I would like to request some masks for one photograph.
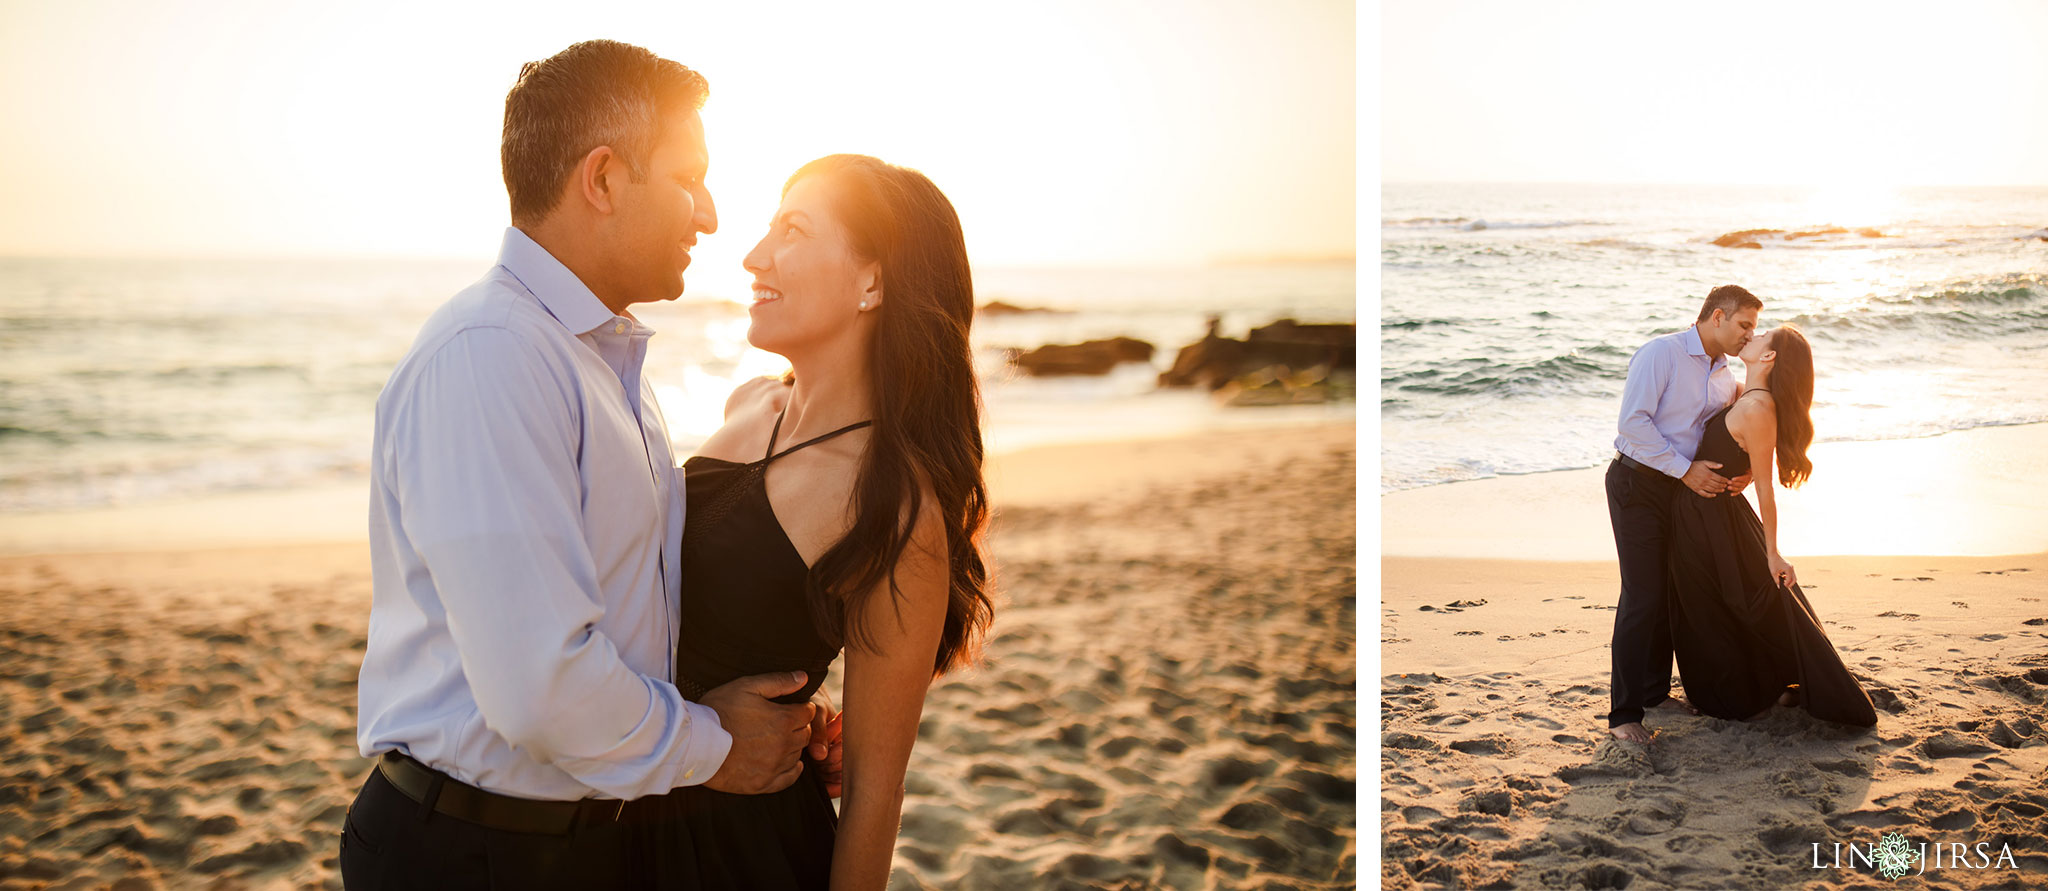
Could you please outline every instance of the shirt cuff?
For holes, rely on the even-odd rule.
[[[671,787],[697,786],[705,783],[715,775],[728,755],[732,745],[732,736],[723,729],[718,714],[710,707],[685,700],[683,706],[689,716],[689,739],[680,768]]]
[[[1665,474],[1677,479],[1682,479],[1692,463],[1680,457],[1675,457],[1661,470]]]

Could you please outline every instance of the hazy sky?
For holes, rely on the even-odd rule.
[[[1388,0],[1380,20],[1381,174],[1387,181],[1461,181],[2019,185],[2048,184],[2048,2],[1801,2],[1623,3]]]
[[[1055,3],[495,3],[456,10],[442,3],[127,2],[0,2],[0,254],[378,254],[490,257],[507,217],[497,154],[503,98],[520,65],[592,36],[635,42],[706,73],[712,94],[704,111],[722,227],[698,249],[698,264],[733,268],[765,227],[783,179],[803,162],[831,152],[864,152],[926,171],[958,206],[977,263],[1154,263],[1265,255],[1350,254],[1355,238],[1356,31],[1352,4],[1333,0]]]

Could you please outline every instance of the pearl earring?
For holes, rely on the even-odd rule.
[[[865,310],[869,308],[869,303],[864,300],[859,303],[859,310]]]

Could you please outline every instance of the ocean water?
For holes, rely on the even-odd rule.
[[[97,260],[0,258],[0,511],[52,510],[141,503],[230,491],[283,489],[365,478],[375,398],[422,322],[441,302],[482,275],[490,261],[236,260]],[[1056,311],[978,319],[974,338],[984,391],[987,444],[998,453],[1032,445],[1355,417],[1355,404],[1230,410],[1203,393],[1157,390],[1153,381],[1182,345],[1200,338],[1212,313],[1231,334],[1287,316],[1306,321],[1354,321],[1354,265],[1301,263],[1166,269],[977,269],[977,297]],[[678,302],[637,307],[635,313],[657,330],[647,367],[680,455],[717,430],[725,397],[738,381],[787,369],[780,358],[747,347],[745,295],[687,294]],[[1020,378],[1007,366],[1007,349],[1117,335],[1138,336],[1159,346],[1152,366],[1129,365],[1101,378]]]
[[[1492,476],[1595,466],[1610,457],[1629,357],[1644,340],[1691,325],[1708,290],[1720,284],[1740,284],[1764,300],[1759,328],[1795,322],[1816,349],[1815,424],[1819,441],[1913,438],[1969,428],[2048,421],[2048,187],[1815,190],[1769,187],[1388,184],[1381,193],[1382,492]]]

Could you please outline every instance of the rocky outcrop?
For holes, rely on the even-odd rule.
[[[1769,236],[1782,235],[1785,230],[1777,229],[1750,229],[1724,234],[1714,239],[1712,243],[1718,246],[1726,248],[1760,248],[1757,239],[1761,236]]]
[[[979,314],[992,317],[1001,316],[1032,314],[1069,314],[1070,311],[1017,305],[999,301],[993,301],[978,308]]]
[[[1302,324],[1288,318],[1253,330],[1244,341],[1219,336],[1214,319],[1205,338],[1180,350],[1172,368],[1160,376],[1160,386],[1198,386],[1214,391],[1249,375],[1263,374],[1266,381],[1294,379],[1313,369],[1321,369],[1321,376],[1337,371],[1356,371],[1356,324]]]
[[[1851,229],[1829,226],[1812,229],[1790,231],[1781,229],[1751,229],[1727,233],[1713,239],[1712,243],[1720,247],[1738,249],[1762,249],[1761,240],[1774,239],[1789,242],[1807,239],[1849,234]],[[1898,236],[1887,235],[1876,229],[1867,227],[1853,230],[1858,237],[1873,239],[1893,238]]]
[[[1012,361],[1017,367],[1034,376],[1075,375],[1100,375],[1125,362],[1149,362],[1155,351],[1153,344],[1127,337],[1066,345],[1046,345],[1015,356]]]

